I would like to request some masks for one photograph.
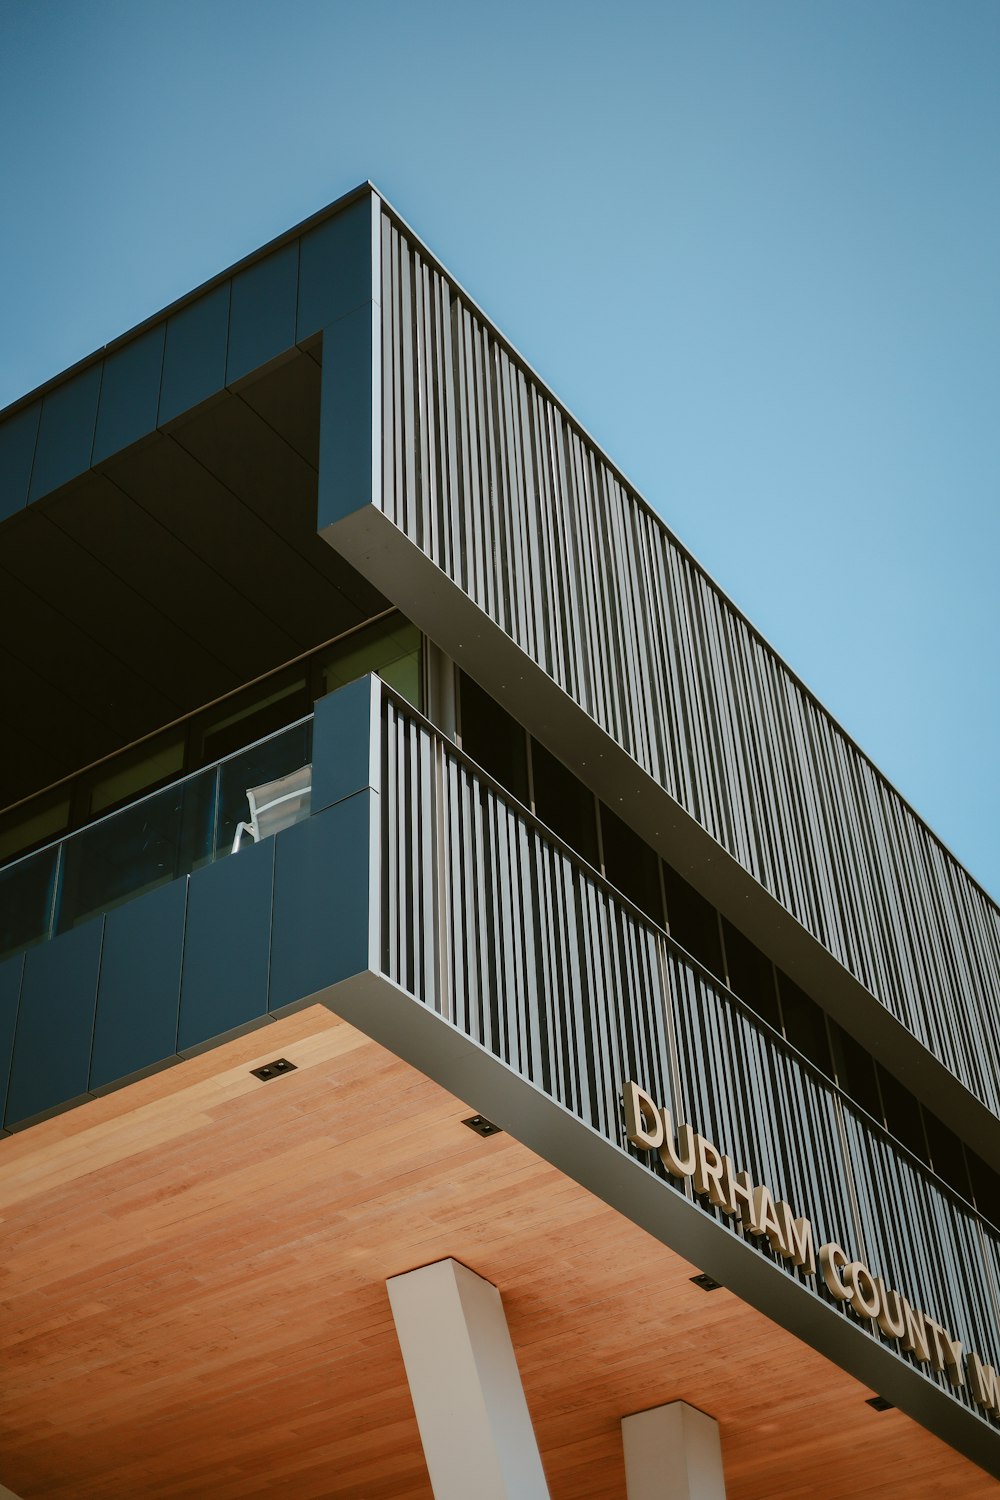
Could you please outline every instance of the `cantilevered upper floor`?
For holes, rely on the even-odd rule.
[[[995,1167],[1000,1165],[1000,923],[997,908],[677,542],[657,516],[373,188],[367,184],[13,406],[0,418],[0,650],[6,684],[7,729],[0,755],[0,855],[13,858],[306,712],[323,689],[315,663],[353,632],[399,608],[431,646],[427,708],[445,731],[457,733],[450,663],[454,663],[829,1015]]]
[[[995,1473],[1000,1403],[930,1347],[879,1329],[709,1193],[646,1160],[619,1107],[628,1079],[704,1132],[754,1178],[816,1217],[816,1234],[848,1241],[993,1372],[1000,1291],[1000,916],[996,907],[683,549],[649,507],[373,188],[367,184],[0,415],[0,656],[8,698],[0,765],[0,1097],[10,1132],[320,999],[478,1108],[742,1296],[858,1374]]]

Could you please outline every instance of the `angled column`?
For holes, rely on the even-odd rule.
[[[627,1500],[726,1500],[718,1422],[681,1400],[623,1418],[621,1423],[625,1458]]]
[[[450,1258],[388,1280],[387,1287],[435,1500],[548,1500],[548,1491],[499,1293],[493,1285]]]

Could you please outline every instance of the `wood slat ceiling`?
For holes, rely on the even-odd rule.
[[[26,1499],[296,1496],[296,1500],[431,1500],[385,1288],[385,1278],[447,1255],[463,1261],[500,1287],[554,1500],[620,1500],[625,1493],[619,1418],[651,1405],[682,1398],[720,1419],[730,1500],[816,1496],[921,1500],[946,1494],[977,1500],[996,1493],[995,1481],[897,1411],[874,1413],[860,1384],[724,1290],[707,1294],[690,1285],[693,1268],[507,1135],[482,1140],[461,1125],[471,1109],[317,1006],[0,1143],[0,1359],[0,1480]],[[284,1054],[299,1070],[263,1085],[247,1069]]]
[[[300,350],[125,450],[5,524],[0,559],[0,639],[4,641],[5,732],[0,749],[0,808],[171,721],[364,620],[385,607],[384,598],[315,534],[319,435],[319,365]]]

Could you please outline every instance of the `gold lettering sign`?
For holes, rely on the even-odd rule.
[[[1000,1418],[1000,1374],[972,1351],[962,1363],[962,1345],[942,1325],[917,1308],[833,1240],[815,1250],[811,1221],[796,1216],[787,1202],[776,1201],[767,1185],[753,1183],[749,1173],[735,1168],[732,1160],[686,1122],[675,1127],[671,1111],[657,1104],[649,1094],[631,1079],[622,1090],[627,1139],[640,1150],[657,1153],[665,1169],[677,1180],[690,1180],[694,1191],[731,1217],[738,1217],[750,1237],[766,1238],[775,1253],[812,1277],[819,1274],[831,1298],[847,1304],[856,1317],[874,1331],[897,1341],[920,1362],[947,1373],[953,1386],[968,1384],[974,1402]]]

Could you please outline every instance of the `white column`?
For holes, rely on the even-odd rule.
[[[718,1423],[711,1417],[680,1400],[621,1419],[625,1458],[627,1500],[725,1500],[725,1488]]]
[[[548,1491],[498,1289],[461,1264],[449,1258],[391,1279],[386,1283],[435,1500],[548,1500]]]

